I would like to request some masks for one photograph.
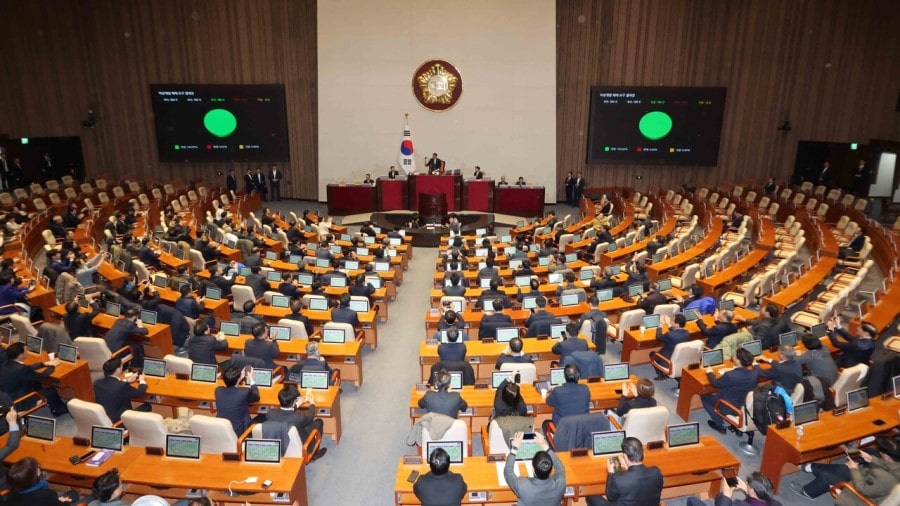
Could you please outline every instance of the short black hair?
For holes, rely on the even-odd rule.
[[[432,474],[438,476],[446,474],[450,466],[450,456],[445,449],[438,447],[431,452],[428,461]]]
[[[643,447],[641,442],[638,438],[632,437],[626,437],[621,446],[623,452],[630,462],[635,463],[640,463],[643,459]]]
[[[568,364],[564,369],[564,377],[567,383],[577,383],[580,378],[580,372],[576,364]]]
[[[180,293],[182,297],[186,297],[190,295],[192,291],[190,285],[186,283],[182,285],[180,289]]]
[[[120,485],[121,483],[118,471],[115,468],[99,476],[94,482],[92,488],[93,496],[101,502],[109,502],[113,497],[113,495]]]
[[[286,408],[292,406],[293,404],[299,396],[299,392],[297,386],[291,383],[286,383],[278,393],[278,399],[281,407]]]
[[[254,339],[261,339],[265,334],[267,329],[267,325],[263,322],[259,322],[254,324],[251,330],[252,336],[253,334]]]
[[[193,330],[194,335],[197,336],[204,335],[209,329],[209,325],[202,320],[198,320],[194,325]]]
[[[456,326],[450,326],[446,331],[447,340],[454,343],[458,341],[459,336],[459,332]]]
[[[252,313],[255,308],[256,303],[252,300],[249,300],[245,301],[242,308],[244,313],[248,313],[246,314]]]
[[[540,450],[532,457],[532,464],[535,477],[541,480],[546,480],[550,475],[553,469],[553,462],[547,451]]]
[[[21,342],[16,342],[8,346],[6,350],[6,355],[8,360],[14,360],[25,352],[25,344]]]
[[[772,499],[775,494],[773,485],[770,479],[764,474],[758,471],[757,471],[750,474],[747,479],[747,486],[754,492],[758,499],[768,502]]]
[[[121,359],[117,357],[113,357],[106,361],[104,363],[102,367],[104,376],[107,377],[112,376],[122,365]]]
[[[343,307],[348,307],[351,300],[351,297],[349,293],[343,293],[340,298],[340,306]]]
[[[681,328],[685,327],[686,323],[686,317],[681,313],[674,315],[673,321]]]
[[[242,370],[241,366],[234,365],[230,365],[224,372],[222,376],[223,381],[225,385],[230,387],[235,386],[240,378]]]
[[[518,337],[513,337],[509,342],[509,347],[512,352],[519,353],[523,350],[523,343],[522,339]]]
[[[747,367],[753,363],[754,358],[752,354],[748,350],[744,348],[738,348],[735,353],[735,357],[742,367]]]

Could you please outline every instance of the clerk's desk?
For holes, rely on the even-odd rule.
[[[490,381],[497,361],[500,356],[508,347],[508,343],[485,343],[470,335],[470,340],[464,342],[467,348],[466,359],[472,366],[475,372],[476,380]],[[531,356],[539,376],[549,374],[551,361],[560,359],[559,355],[552,353],[551,348],[560,341],[552,339],[522,338],[523,346],[523,354]],[[419,358],[422,381],[428,382],[431,366],[439,361],[438,352],[438,344],[429,344],[423,341],[420,345]],[[595,347],[589,336],[580,333],[578,337],[588,343],[589,349],[593,350]]]
[[[364,332],[366,343],[371,347],[373,351],[377,349],[378,340],[377,327],[377,316],[375,310],[372,309],[366,313],[357,313],[360,324],[360,328],[356,329]],[[266,321],[273,325],[277,324],[277,321],[292,313],[289,308],[277,308],[270,305],[259,304],[255,308],[253,313],[264,317]],[[321,330],[324,323],[332,321],[331,314],[331,310],[320,311],[305,309],[301,312],[313,323],[317,330]]]
[[[466,421],[470,428],[470,445],[472,433],[480,432],[482,427],[487,425],[492,412],[496,390],[492,388],[476,388],[472,386],[464,386],[459,392],[461,396],[468,404],[468,412],[460,413],[459,418]],[[591,397],[590,410],[593,412],[618,407],[623,381],[608,381],[589,382],[582,380],[578,382],[584,384],[589,388]],[[521,384],[520,392],[529,411],[529,416],[535,416],[535,427],[552,416],[553,408],[547,405],[539,390],[533,385]],[[413,386],[409,405],[411,423],[425,414],[425,410],[418,406],[419,399],[423,398],[427,390],[419,390]],[[629,381],[635,382],[638,377],[632,376]]]
[[[203,454],[199,460],[176,459],[160,456],[146,455],[144,448],[125,446],[122,452],[116,452],[100,466],[95,467],[84,464],[72,465],[68,458],[74,455],[85,455],[91,448],[75,445],[73,438],[57,436],[54,442],[36,440],[23,435],[18,449],[4,460],[8,465],[27,456],[37,458],[52,487],[59,490],[76,489],[89,492],[95,479],[111,469],[118,469],[121,480],[127,484],[126,496],[157,495],[171,499],[183,499],[188,489],[201,488],[209,491],[209,495],[217,504],[232,503],[272,504],[272,493],[288,493],[291,500],[303,505],[307,504],[305,468],[300,458],[283,458],[278,465],[258,464],[223,460],[220,454]],[[248,476],[259,476],[255,484],[231,483],[231,489],[243,494],[232,498],[226,495],[231,480],[243,480]],[[262,487],[263,480],[272,480],[271,486],[266,491]],[[2,437],[3,445],[8,435]]]
[[[332,369],[341,369],[341,380],[353,382],[358,389],[362,385],[363,379],[362,354],[363,341],[353,340],[341,344],[333,343],[319,343],[319,352]],[[297,363],[297,356],[306,357],[306,345],[310,342],[306,339],[292,339],[288,341],[277,341],[281,355],[274,361],[280,365],[284,365],[288,369]],[[246,341],[253,339],[252,335],[243,334],[238,337],[227,337],[228,349],[223,351],[217,352],[217,356],[224,361],[228,359],[236,350],[244,351]]]
[[[54,369],[48,379],[44,380],[45,384],[56,387],[63,390],[63,397],[67,399],[76,398],[91,402],[95,400],[93,387],[88,362],[78,359],[74,364],[63,361]],[[48,351],[43,351],[39,356],[27,351],[24,363],[28,365],[49,361]],[[68,392],[75,395],[66,395]]]
[[[663,499],[688,495],[698,495],[704,499],[715,496],[721,485],[723,468],[739,473],[740,461],[712,436],[701,436],[700,444],[672,449],[644,450],[644,465],[659,467],[664,477]],[[572,457],[570,452],[562,452],[557,455],[566,469],[567,494],[564,505],[590,495],[605,494],[608,477],[607,465],[608,457],[587,455],[580,457]],[[463,503],[512,504],[517,500],[510,488],[499,485],[496,462],[487,462],[487,457],[468,457],[459,465],[451,465],[451,471],[461,474],[467,485],[469,492],[487,492],[486,500],[473,500],[468,493]],[[411,471],[416,470],[422,475],[430,471],[427,462],[417,465],[405,464],[400,458],[395,485],[395,505],[420,505],[413,492],[413,484],[407,481]],[[526,476],[524,466],[519,462],[521,476]]]
[[[803,425],[804,435],[798,439],[794,425],[784,429],[778,429],[774,426],[770,426],[765,441],[760,471],[771,479],[777,492],[782,473],[794,473],[800,464],[827,459],[844,454],[844,450],[840,445],[891,430],[898,426],[898,412],[900,401],[893,398],[883,400],[879,397],[869,398],[870,406],[861,410],[834,417],[831,411],[819,413],[819,421]],[[876,421],[882,424],[876,426]]]
[[[650,352],[657,351],[662,347],[662,343],[656,339],[656,328],[647,328],[643,332],[639,329],[631,329],[627,330],[623,339],[622,361],[636,365],[650,362]],[[735,307],[734,314],[748,320],[758,318],[758,313],[741,307]],[[696,322],[688,322],[685,327],[691,334],[693,338],[704,338]],[[712,315],[703,315],[702,318],[707,327],[711,327],[714,323]],[[668,326],[662,326],[663,333],[667,331]]]
[[[145,352],[148,357],[162,358],[166,355],[170,354],[174,354],[174,346],[170,325],[159,323],[154,325],[143,325],[148,331],[147,336],[139,336],[140,340],[132,338],[133,341],[142,342],[145,348]],[[93,325],[106,331],[110,330],[117,318],[104,313],[99,313],[92,321]],[[58,317],[63,317],[66,313],[65,304],[61,304],[51,308],[52,313]],[[81,312],[90,312],[90,310],[85,308],[80,308]]]
[[[210,383],[177,378],[172,374],[167,374],[166,378],[145,377],[148,387],[144,401],[161,406],[167,406],[172,408],[171,416],[175,416],[175,408],[181,406],[190,408],[196,411],[204,411],[215,412],[215,388],[225,385],[220,379],[215,383]],[[324,424],[324,434],[329,435],[339,444],[342,431],[339,388],[335,385],[326,389],[312,391],[317,410],[316,417],[322,419]],[[277,395],[282,387],[282,383],[273,383],[273,387],[259,387],[260,401],[250,407],[250,413],[256,413],[258,406],[266,406],[270,409],[279,409],[280,405]]]

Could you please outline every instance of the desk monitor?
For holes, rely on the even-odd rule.
[[[374,262],[374,271],[377,272],[387,272],[390,270],[390,266],[389,262]]]
[[[277,252],[273,251],[267,251],[265,256],[267,260],[273,261],[277,260],[278,257]]]
[[[330,260],[326,258],[317,258],[315,264],[317,268],[329,268],[331,264]]]
[[[754,357],[759,357],[762,353],[762,344],[761,340],[752,340],[742,344],[742,348],[743,348],[750,352]]]
[[[570,253],[565,255],[565,263],[569,263],[578,261],[577,253]]]
[[[596,292],[597,297],[599,302],[603,302],[607,301],[612,300],[613,296],[613,289],[604,289]]]
[[[369,249],[365,247],[358,247],[356,250],[357,255],[360,256],[368,256],[369,254]]]
[[[57,356],[61,361],[69,363],[75,363],[77,360],[77,350],[76,346],[69,345],[61,343],[58,345]]]
[[[236,249],[237,241],[233,239],[228,239],[226,240],[225,241],[225,246],[230,249]]]
[[[191,380],[210,383],[215,383],[217,378],[217,366],[213,365],[194,363],[191,369]]]
[[[501,235],[499,238],[499,242],[504,243],[508,243],[512,242],[512,236],[510,235]]]
[[[344,263],[344,268],[348,270],[358,270],[359,268],[359,262],[355,260],[346,260]]]
[[[238,274],[245,277],[249,276],[253,273],[252,272],[251,268],[247,267],[240,267],[239,270]]]
[[[393,258],[397,256],[397,250],[395,249],[387,249],[386,248],[385,253],[389,258]]]
[[[444,344],[449,343],[449,341],[447,337],[447,329],[442,329],[440,332],[440,342]],[[458,341],[456,342],[459,342],[459,338]]]
[[[168,281],[166,276],[159,275],[155,275],[153,279],[153,284],[158,288],[166,288],[168,285]]]
[[[291,328],[286,326],[276,326],[272,325],[274,326],[269,326],[269,337],[274,341],[290,341],[291,337]]]
[[[25,416],[25,435],[30,438],[53,442],[55,439],[55,426],[56,420],[52,418],[48,418],[32,415]]]
[[[699,320],[701,316],[699,310],[695,308],[691,308],[689,309],[685,309],[683,313],[685,317],[686,321],[691,322],[689,321],[694,321]]]
[[[200,454],[201,437],[199,436],[172,434],[166,434],[166,457],[175,458],[181,458],[199,460]]]
[[[342,248],[340,245],[334,244],[329,246],[329,251],[334,255],[338,255],[342,253]],[[369,241],[365,241],[366,244]]]
[[[616,243],[609,243],[607,247],[607,252],[612,252],[616,251],[618,247]]]
[[[365,279],[366,283],[371,284],[375,289],[379,289],[383,287],[383,282],[381,278],[376,275],[371,276],[366,276]]]
[[[515,279],[515,285],[521,287],[528,286],[530,285],[531,277],[527,275],[523,276],[516,276]]]
[[[488,248],[477,248],[475,251],[475,256],[478,257],[483,257],[481,258],[487,257],[488,252]]]
[[[502,301],[497,301],[499,300],[491,298],[489,299],[485,299],[482,301],[483,311],[502,311]]]
[[[642,317],[642,326],[647,329],[656,328],[660,326],[660,315],[653,314],[651,315],[647,315]]]
[[[818,421],[818,402],[814,400],[809,402],[797,404],[794,405],[793,410],[794,426],[800,426],[807,423]]]
[[[310,286],[313,282],[314,278],[312,274],[304,273],[299,273],[297,277],[298,284],[305,286]]]
[[[244,443],[244,461],[250,463],[265,463],[276,464],[280,463],[281,457],[281,440],[277,439],[246,439]]]
[[[365,313],[369,312],[369,299],[351,299],[348,307],[358,313]]]
[[[464,307],[464,301],[458,300],[451,300],[446,302],[446,303],[453,311],[457,313],[461,313],[463,311]]]
[[[658,280],[658,283],[659,291],[667,291],[672,289],[672,279],[670,278],[664,278],[666,279],[662,279]]]
[[[315,297],[309,299],[309,309],[316,311],[328,311],[328,300],[323,297]]]
[[[282,273],[278,271],[267,271],[266,275],[267,281],[280,283],[282,280]]]
[[[779,334],[779,341],[780,345],[784,345],[794,347],[798,341],[798,336],[796,331],[792,331],[785,333]]]
[[[538,260],[538,265],[541,266],[548,266],[550,263],[550,257],[539,257]]]
[[[277,308],[288,308],[290,304],[290,297],[283,295],[273,295],[271,301],[272,307]]]
[[[343,329],[337,328],[326,328],[322,330],[322,342],[324,343],[341,344],[345,343],[345,333]]]
[[[892,377],[892,380],[894,396],[896,398],[900,398],[900,375]]]
[[[552,387],[561,385],[565,383],[564,371],[563,367],[550,368],[549,382]]]
[[[140,317],[141,322],[146,325],[157,325],[158,315],[156,311],[145,310],[141,310]]]
[[[535,309],[537,306],[536,301],[537,297],[524,297],[522,303],[522,307],[527,310],[530,309]]]
[[[670,425],[666,428],[667,435],[667,443],[669,448],[673,448],[698,444],[699,442],[699,424],[698,422]]]
[[[91,431],[91,447],[97,449],[105,449],[117,451],[122,451],[124,439],[124,428],[92,426]]]
[[[187,256],[187,252],[179,248],[174,250],[175,255],[178,260],[185,260]]]
[[[148,358],[144,359],[142,371],[145,376],[162,378],[166,376],[167,368],[167,364],[165,360],[161,359]]]
[[[302,256],[300,255],[290,255],[288,259],[289,263],[294,264],[298,264],[302,261]]]
[[[644,290],[642,284],[635,284],[633,285],[629,285],[628,288],[628,292],[629,296],[634,297],[642,294]]]
[[[516,228],[523,228],[525,225],[525,220],[518,220],[515,225]]]
[[[115,265],[117,270],[121,272],[126,272],[126,265],[124,260],[120,260],[115,263]]]
[[[511,259],[508,263],[509,269],[514,270],[518,269],[523,266],[523,261],[520,259]],[[507,253],[507,255],[513,254],[511,253]]]
[[[712,349],[714,350],[703,351],[701,357],[701,363],[702,367],[706,368],[721,365],[724,361],[723,349]]]
[[[13,328],[9,326],[0,326],[0,341],[7,343],[10,343],[12,334],[13,332]],[[86,299],[81,302],[83,303],[87,303]],[[82,305],[83,308],[88,306]]]
[[[327,390],[329,386],[329,375],[328,371],[318,371],[304,370],[300,372],[300,388],[310,388],[318,390]]]
[[[487,231],[487,229],[485,228],[477,228],[475,234],[477,236],[482,236],[486,235]]]
[[[654,264],[662,262],[664,255],[663,253],[657,253],[653,255],[652,256],[652,263]]]
[[[226,336],[232,337],[236,337],[240,335],[240,323],[231,321],[220,322],[220,329],[222,333]]]
[[[711,277],[715,274],[716,264],[712,263],[708,265],[707,266],[705,270],[705,276],[703,277]]]
[[[622,268],[619,264],[614,266],[610,266],[610,271],[613,276],[621,274]]]
[[[632,237],[626,237],[624,243],[625,241],[625,246],[628,247],[632,246],[632,245],[634,241]]]
[[[255,383],[260,387],[271,387],[273,383],[273,369],[254,368],[252,374],[254,383]]]
[[[562,338],[566,331],[566,324],[551,324],[550,329],[550,334],[552,338],[557,339]]]
[[[868,388],[865,387],[847,392],[847,402],[848,412],[852,412],[860,410],[868,406],[869,405]]]
[[[503,248],[503,252],[507,257],[511,256],[515,254],[517,250],[514,246],[508,246]],[[509,260],[510,264],[510,268],[513,268],[512,265],[513,260]],[[517,259],[513,259],[519,261],[519,265],[521,265],[521,260]]]
[[[630,376],[630,364],[626,362],[622,363],[604,364],[604,379],[607,381],[620,381],[627,380]]]
[[[516,327],[504,327],[496,329],[496,338],[497,342],[508,343],[512,339],[519,336],[519,329]]]
[[[450,385],[449,390],[461,390],[463,386],[463,379],[461,371],[448,371],[450,378]]]
[[[388,244],[392,246],[400,246],[402,243],[402,238],[397,238],[393,237],[388,239]]]
[[[537,244],[530,244],[529,247],[529,252],[533,252],[535,253],[539,252],[540,248]]]
[[[622,452],[622,444],[625,438],[625,431],[604,431],[600,432],[591,432],[592,442],[593,456],[600,456],[617,454]]]
[[[441,448],[446,451],[450,458],[450,464],[463,464],[463,441],[428,441],[426,444],[426,455],[430,456],[434,450]]]
[[[562,282],[563,281],[563,277],[562,273],[556,272],[548,274],[548,283],[551,284],[557,284]]]
[[[207,299],[216,301],[221,299],[221,289],[211,287],[207,287],[205,294]]]
[[[722,301],[718,301],[717,306],[720,311],[724,310],[728,310],[733,311],[735,308],[734,301],[732,300],[720,300]]]
[[[328,279],[330,287],[343,288],[347,286],[347,279],[341,276],[333,276]]]
[[[811,327],[811,333],[816,339],[823,337],[827,334],[826,325],[822,323],[816,324]]]
[[[534,438],[534,433],[526,433],[519,447],[515,456],[515,461],[531,461],[536,453],[542,450],[541,446]],[[510,437],[509,442],[510,448],[512,445],[513,439]]]
[[[480,278],[479,281],[480,288],[485,289],[489,289],[492,279],[490,278]]]
[[[36,355],[40,355],[43,347],[43,339],[37,336],[26,336],[26,347],[29,352]]]
[[[580,234],[574,234],[573,237],[572,242],[575,243],[579,242],[582,240],[583,236]]]
[[[561,295],[560,299],[560,305],[564,307],[578,305],[579,303],[579,294],[575,293],[576,294],[565,294]]]
[[[492,388],[497,389],[501,384],[505,380],[512,382],[516,371],[492,371]]]
[[[120,304],[111,302],[106,302],[106,314],[113,317],[119,317],[121,310]]]

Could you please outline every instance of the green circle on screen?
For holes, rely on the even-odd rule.
[[[206,113],[203,120],[204,126],[209,132],[218,137],[226,137],[233,133],[236,128],[237,123],[236,118],[231,112],[223,109],[213,109]]]
[[[653,111],[644,115],[639,122],[639,130],[643,136],[650,140],[660,140],[671,132],[673,124],[671,117],[666,113],[659,111]]]

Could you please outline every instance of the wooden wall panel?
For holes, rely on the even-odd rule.
[[[558,47],[557,172],[561,181],[568,170],[584,172],[590,186],[632,186],[643,189],[679,187],[682,183],[703,184],[764,181],[770,174],[785,181],[792,173],[798,140],[865,141],[895,135],[895,101],[900,82],[900,37],[895,29],[900,23],[900,3],[888,0],[794,0],[787,2],[776,0],[557,0]],[[654,86],[726,86],[728,94],[717,167],[586,164],[590,86],[599,84]],[[788,134],[776,130],[788,113],[794,128]]]
[[[0,53],[4,58],[4,76],[0,81],[0,131],[15,136],[81,135],[88,176],[128,176],[159,181],[185,181],[202,177],[218,185],[225,179],[215,174],[233,166],[240,171],[248,164],[162,164],[158,160],[149,89],[151,83],[285,83],[291,162],[281,165],[287,176],[282,191],[285,196],[317,199],[316,0],[146,0],[124,1],[102,0],[43,0],[39,2],[3,1],[0,5],[0,19],[6,20],[7,32],[0,42]],[[98,120],[94,130],[80,127],[89,104],[94,106]]]

